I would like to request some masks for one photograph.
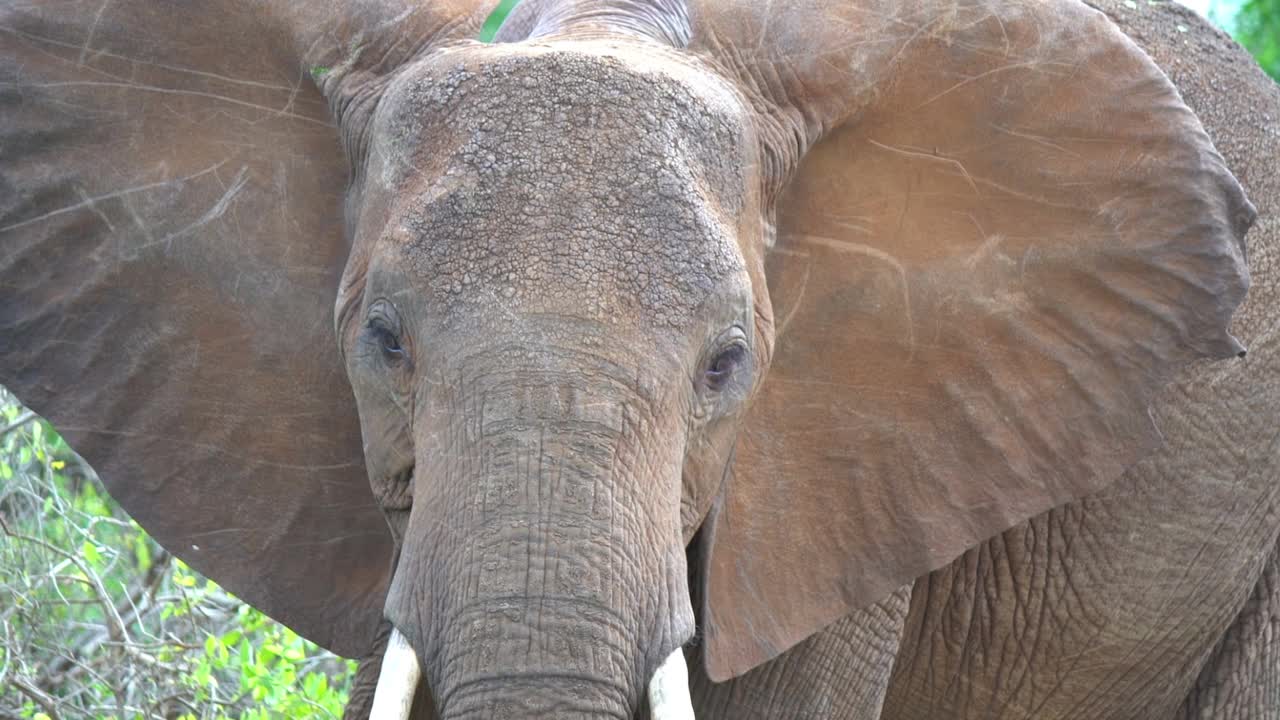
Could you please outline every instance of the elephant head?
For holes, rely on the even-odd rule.
[[[491,45],[471,40],[492,3],[461,0],[164,4],[67,0],[1,10],[0,380],[52,419],[142,524],[188,563],[315,641],[345,655],[363,655],[384,617],[394,628],[377,703],[407,709],[420,675],[442,717],[633,717],[647,701],[668,718],[689,711],[681,647],[700,633],[700,658],[712,680],[737,676],[1017,522],[1106,485],[1159,439],[1147,410],[1154,393],[1188,362],[1243,353],[1226,328],[1247,287],[1242,238],[1254,212],[1196,120],[1159,69],[1100,14],[1074,1],[953,3],[527,0]]]

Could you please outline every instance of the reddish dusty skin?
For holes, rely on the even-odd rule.
[[[1229,694],[1255,685],[1256,630],[1275,601],[1263,566],[1274,542],[1275,315],[1275,185],[1256,158],[1276,156],[1276,91],[1211,30],[1168,7],[1108,8],[1171,74],[1183,93],[1108,18],[1077,3],[715,2],[525,2],[492,46],[470,42],[489,3],[117,3],[21,5],[0,10],[0,331],[0,380],[57,423],[136,518],[180,556],[262,608],[336,651],[363,658],[348,716],[365,714],[389,620],[411,641],[424,667],[418,717],[630,718],[644,712],[645,685],[660,661],[696,634],[691,677],[698,717],[1058,717],[1157,717],[1249,711],[1267,700]],[[1248,284],[1241,239],[1255,216],[1231,170],[1242,176],[1263,212],[1249,252],[1255,291],[1231,323]]]

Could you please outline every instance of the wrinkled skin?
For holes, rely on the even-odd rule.
[[[1255,292],[1232,329],[1251,348],[1248,360],[1230,365],[1197,367],[1167,391],[1155,411],[1170,446],[1098,495],[1054,510],[1006,533],[867,610],[847,617],[764,666],[728,683],[712,683],[694,664],[693,695],[698,718],[1075,718],[1256,718],[1280,708],[1280,676],[1270,629],[1279,608],[1275,507],[1279,490],[1269,461],[1280,449],[1273,429],[1280,420],[1270,393],[1246,397],[1261,376],[1280,377],[1273,319],[1261,310],[1271,302],[1280,187],[1263,157],[1280,149],[1274,130],[1280,119],[1280,92],[1252,66],[1230,103],[1202,88],[1202,78],[1225,78],[1231,63],[1244,64],[1243,51],[1191,12],[1174,6],[1150,8],[1134,19],[1121,7],[1101,6],[1161,64],[1177,83],[1259,206],[1261,223],[1250,236]],[[1257,125],[1241,116],[1242,106],[1271,117]],[[1218,424],[1236,417],[1237,427],[1214,427],[1215,441],[1205,439],[1208,423]],[[1237,457],[1213,455],[1214,448],[1243,448]],[[1182,40],[1177,24],[1192,25],[1192,44]],[[368,684],[377,673],[372,667],[360,675]],[[417,718],[435,717],[420,703]],[[348,715],[362,717],[359,704]]]
[[[1195,367],[1169,388],[1155,409],[1168,446],[1095,496],[1053,510],[986,543],[865,612],[850,617],[757,671],[724,685],[696,682],[701,717],[886,719],[937,718],[1129,718],[1218,720],[1273,717],[1280,709],[1280,665],[1275,630],[1280,611],[1276,516],[1280,493],[1275,459],[1280,448],[1280,338],[1275,311],[1280,280],[1280,91],[1228,37],[1188,9],[1170,3],[1130,10],[1121,1],[1097,3],[1169,73],[1259,208],[1259,220],[1248,239],[1254,286],[1232,329],[1249,347],[1249,357],[1238,363]]]
[[[1275,310],[1280,278],[1280,186],[1272,159],[1280,152],[1280,89],[1256,69],[1243,50],[1192,12],[1171,4],[1131,11],[1121,3],[1098,3],[1168,72],[1258,206],[1260,220],[1248,237],[1254,285],[1232,328],[1250,350],[1239,363],[1194,368],[1168,390],[1154,410],[1167,441],[1165,449],[1135,467],[1113,487],[1083,501],[1059,508],[1007,533],[917,583],[883,717],[991,717],[993,706],[1009,717],[1066,718],[1264,718],[1280,711],[1280,667],[1275,658],[1277,504],[1280,494],[1275,458],[1279,450],[1280,343]]]
[[[404,6],[392,0],[328,7],[289,3],[209,5],[257,40],[258,57],[211,51],[182,9],[131,4],[56,15],[5,11],[5,80],[16,119],[1,144],[11,194],[1,197],[0,327],[14,334],[0,367],[82,447],[126,506],[183,558],[326,645],[362,659],[347,717],[367,716],[392,626],[422,667],[415,717],[633,718],[646,715],[646,689],[660,662],[684,648],[698,718],[1121,717],[1252,717],[1277,703],[1254,689],[1279,687],[1259,636],[1274,609],[1275,364],[1275,180],[1252,164],[1275,153],[1276,93],[1240,62],[1254,120],[1203,88],[1232,50],[1191,19],[1157,6],[1131,27],[1160,63],[1186,62],[1168,18],[1195,25],[1206,59],[1176,76],[1262,212],[1249,249],[1254,293],[1237,314],[1248,283],[1241,241],[1256,215],[1218,154],[1160,72],[1102,18],[1077,4],[803,3],[782,12],[769,3],[529,0],[491,46],[467,41],[487,7],[462,1]],[[175,37],[149,55],[129,50],[130,27],[158,15]]]
[[[618,73],[613,60],[538,51],[518,55],[475,47],[424,64],[392,84],[373,123],[371,157],[356,243],[368,245],[368,264],[351,265],[338,303],[339,329],[364,427],[371,474],[402,547],[386,615],[431,662],[426,677],[439,704],[461,717],[511,714],[514,702],[562,716],[626,716],[658,663],[694,634],[683,545],[695,528],[681,523],[707,510],[680,504],[681,463],[712,425],[734,412],[749,385],[751,293],[733,222],[744,211],[744,132],[726,112],[728,92],[656,78],[650,84]],[[675,129],[689,123],[706,127],[708,142],[664,162]],[[598,101],[578,128],[566,128],[558,101],[584,92]],[[611,139],[588,165],[574,159],[574,147],[601,142],[602,131]],[[502,132],[518,124],[548,139],[521,145]],[[449,103],[450,111],[433,126],[423,121],[433,104]],[[709,205],[682,191],[698,178]],[[566,680],[538,678],[549,665]],[[642,228],[663,230],[659,245]],[[714,382],[703,377],[703,367],[716,367]],[[631,96],[634,110],[612,99]]]

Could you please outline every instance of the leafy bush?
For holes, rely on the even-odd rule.
[[[171,718],[198,720],[301,718],[340,718],[354,664],[323,651],[233,597],[162,549],[110,499],[91,470],[82,464],[50,426],[0,389],[0,717],[38,720]]]
[[[1249,50],[1263,68],[1272,78],[1280,80],[1280,0],[1248,0],[1241,7],[1235,18],[1235,30],[1233,34],[1239,42]]]

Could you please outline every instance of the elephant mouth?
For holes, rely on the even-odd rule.
[[[376,499],[381,508],[398,554],[399,550],[403,543],[413,502],[413,492],[416,464],[411,462],[395,471],[384,476],[381,482],[374,484]]]
[[[370,717],[382,720],[409,720],[415,695],[422,678],[421,666],[416,652],[398,629],[393,628],[387,645],[377,683]],[[647,693],[652,720],[695,720],[689,687],[688,672],[683,648],[677,647],[652,674],[648,684]]]
[[[382,488],[377,501],[386,513],[406,513],[412,507],[416,462],[410,462],[402,467],[388,474],[381,484]]]

